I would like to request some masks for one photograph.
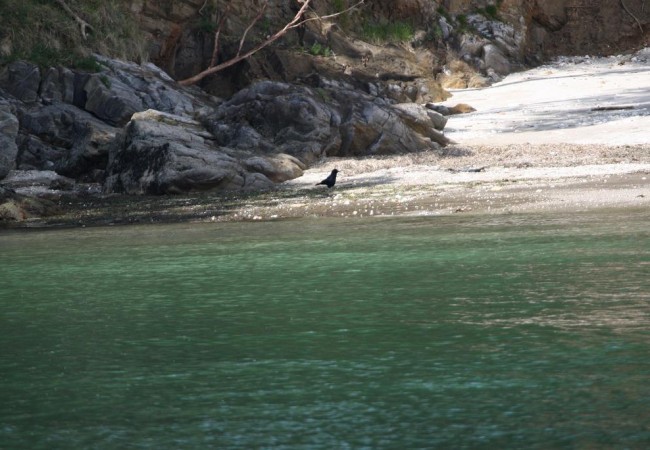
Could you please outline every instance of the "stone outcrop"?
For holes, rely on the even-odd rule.
[[[199,122],[185,117],[152,110],[134,114],[131,120],[115,139],[110,149],[105,191],[135,194],[165,194],[204,190],[256,190],[268,188],[274,184],[300,176],[309,165],[327,156],[335,156],[402,153],[412,151],[437,149],[449,142],[442,133],[446,120],[442,115],[417,104],[393,104],[340,86],[316,89],[284,83],[265,81],[253,85],[212,110],[201,110]]]
[[[12,175],[2,181],[6,187],[45,196],[45,191],[75,190],[85,183],[101,183],[104,193],[149,194],[171,194],[209,190],[260,190],[299,176],[312,164],[328,156],[377,155],[438,149],[449,142],[442,132],[447,121],[443,116],[416,103],[398,103],[390,96],[383,96],[363,80],[355,84],[315,75],[304,80],[302,85],[270,81],[254,83],[225,102],[198,89],[181,87],[164,72],[151,64],[142,65],[100,58],[103,68],[99,73],[89,73],[63,68],[40,69],[32,64],[21,62],[12,63],[0,71],[0,139],[4,144],[0,156],[1,176]]]
[[[244,190],[269,188],[273,183],[265,176],[258,173],[248,173],[238,159],[230,155],[212,143],[213,137],[197,122],[183,117],[152,110],[134,114],[125,128],[119,133],[112,146],[108,166],[108,174],[104,187],[106,191],[133,194],[176,194],[185,192],[207,190]]]
[[[444,121],[417,103],[401,105],[357,91],[348,85],[319,78],[314,88],[267,81],[258,83],[242,91],[216,109],[215,113],[205,116],[202,120],[221,145],[242,150],[254,147],[259,148],[262,153],[281,153],[293,156],[307,166],[325,156],[355,156],[404,153],[412,151],[436,149],[449,143],[440,130]]]

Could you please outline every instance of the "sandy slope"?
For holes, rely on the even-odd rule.
[[[552,64],[509,76],[502,81],[486,89],[458,91],[453,92],[453,97],[445,104],[468,103],[478,110],[474,113],[455,117],[449,123],[446,130],[448,136],[465,144],[561,143],[618,145],[635,144],[646,144],[650,142],[650,48],[633,56],[602,58],[563,58]]]

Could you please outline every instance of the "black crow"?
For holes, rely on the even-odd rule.
[[[335,185],[337,173],[340,172],[336,169],[333,169],[329,176],[320,182],[315,185],[325,185],[329,188],[331,188]]]

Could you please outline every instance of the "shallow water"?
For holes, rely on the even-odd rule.
[[[257,223],[150,226],[0,233],[0,325],[0,449],[227,448],[372,448],[516,448],[649,448],[650,437],[650,210],[559,215],[467,216],[394,219],[304,220]]]

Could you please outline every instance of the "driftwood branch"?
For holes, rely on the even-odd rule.
[[[190,85],[194,84],[208,76],[223,70],[236,64],[248,58],[268,46],[282,37],[291,30],[297,28],[310,21],[327,19],[336,17],[360,6],[366,0],[361,0],[351,7],[337,13],[324,16],[318,16],[305,19],[304,16],[310,6],[311,0],[296,0],[301,6],[299,10],[292,19],[284,27],[261,42],[246,52],[241,53],[249,31],[261,18],[268,4],[267,0],[258,14],[252,21],[246,29],[240,41],[238,51],[236,56],[217,65],[215,56],[218,52],[218,44],[217,40],[218,36],[215,33],[215,48],[213,52],[213,57],[208,68],[191,77],[178,82],[182,85]],[[217,27],[217,32],[220,33],[221,25]]]
[[[66,4],[64,0],[55,0],[61,7],[63,9],[79,24],[82,37],[87,40],[87,30],[93,31],[93,27],[89,24],[78,15]]]
[[[644,32],[642,25],[638,18],[632,13],[624,2],[623,0],[620,0],[621,5],[628,15],[629,15],[634,19],[638,26],[641,32],[642,35]]]

